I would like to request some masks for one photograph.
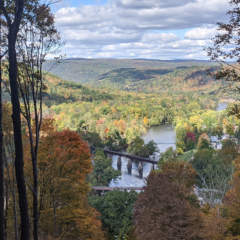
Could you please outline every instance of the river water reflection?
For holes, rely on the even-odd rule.
[[[149,129],[147,133],[142,137],[145,143],[147,143],[152,140],[157,143],[158,148],[160,153],[164,152],[167,148],[171,147],[176,148],[176,134],[174,128],[171,126],[157,126]],[[122,174],[120,178],[116,181],[112,181],[110,185],[110,186],[115,187],[141,187],[145,185],[145,179],[149,174],[152,168],[152,164],[145,163],[143,166],[143,179],[139,178],[138,170],[137,168],[137,164],[133,164],[132,173],[132,175],[129,175],[127,171],[127,164],[128,160],[126,158],[122,158]],[[118,156],[113,156],[112,161],[112,165],[114,169],[117,169],[117,162]]]
[[[145,143],[147,143],[152,140],[156,143],[157,143],[158,148],[161,153],[166,151],[167,148],[172,147],[175,149],[176,147],[176,134],[174,128],[171,126],[156,126],[151,128],[150,128],[145,136],[142,137]]]

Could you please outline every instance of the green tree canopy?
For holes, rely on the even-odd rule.
[[[133,191],[129,192],[114,191],[106,193],[104,196],[94,196],[90,197],[90,204],[95,208],[101,213],[101,218],[104,229],[108,231],[110,239],[116,239],[121,240],[126,239],[126,236],[131,232],[133,224],[132,220],[133,212],[133,206],[137,198],[137,193]]]

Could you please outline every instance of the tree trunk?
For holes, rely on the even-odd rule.
[[[3,151],[3,142],[2,123],[2,73],[1,54],[1,50],[0,52],[0,240],[4,240],[5,239],[5,235],[4,231],[5,227],[4,228],[5,223],[4,208],[4,194],[5,196],[4,187],[4,168]],[[1,25],[0,27],[1,28]],[[1,29],[0,30],[1,32]]]
[[[11,173],[10,175],[10,170],[7,157],[6,156],[6,152],[5,147],[3,150],[5,159],[6,167],[7,176],[8,182],[8,187],[10,190],[12,197],[12,202],[13,200],[12,206],[13,216],[14,228],[15,240],[18,240],[18,228],[17,213],[16,196],[15,184],[16,185],[14,174],[14,168],[12,165],[11,169]],[[10,176],[12,173],[12,181]]]
[[[4,4],[9,4],[9,1],[0,0],[0,7],[1,13],[3,13],[6,19],[8,31],[8,50],[9,72],[9,77],[11,94],[12,112],[13,129],[14,133],[15,157],[15,170],[17,186],[18,190],[18,194],[21,223],[21,240],[29,240],[29,231],[30,227],[29,222],[28,205],[26,187],[24,175],[24,170],[23,147],[22,138],[21,117],[21,113],[18,90],[19,92],[18,79],[18,72],[16,52],[16,42],[19,29],[23,14],[25,0],[18,0],[10,1],[10,3],[14,3],[14,11],[9,12],[8,5],[7,6]]]
[[[33,200],[33,219],[34,223],[33,224],[33,234],[34,240],[38,240],[38,215],[39,217],[38,210],[38,182],[37,165],[37,161],[34,156],[33,163],[33,172],[34,182],[34,186],[33,191],[34,189]]]
[[[29,122],[32,121],[28,119],[27,122],[28,120],[29,139],[31,154],[32,163],[33,179],[33,189],[32,193],[33,197],[33,238],[34,240],[38,240],[38,221],[39,217],[38,206],[38,195],[39,197],[38,188],[38,177],[37,158],[37,147],[38,142],[37,133],[36,136],[36,145],[34,146],[33,138],[34,139],[32,131],[31,123]],[[38,126],[38,124],[36,127],[37,130]],[[35,117],[35,122],[37,121]]]
[[[16,42],[17,32],[13,26],[9,28],[8,41],[9,66],[9,76],[11,92],[12,112],[13,126],[14,132],[15,154],[15,171],[18,190],[19,198],[19,204],[21,219],[21,240],[29,240],[29,230],[30,226],[29,225],[28,204],[27,199],[26,186],[24,176],[24,169],[23,150],[22,137],[21,126],[20,105],[18,92],[17,71],[17,67],[16,50],[15,46]]]
[[[5,239],[7,239],[7,234],[8,222],[8,218],[9,202],[9,187],[7,181],[3,182],[5,183],[5,206],[4,221],[4,229]],[[4,161],[6,160],[4,157]]]

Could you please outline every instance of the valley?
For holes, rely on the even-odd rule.
[[[105,60],[95,59],[91,60],[81,59],[73,59],[71,60],[66,60],[52,68],[52,72],[62,69],[57,73],[65,78],[64,66],[66,63],[68,69],[73,69],[65,72],[71,72],[72,76],[81,76],[78,71],[83,68],[86,70],[84,74],[89,75],[95,69],[99,75],[91,78],[89,82],[79,81],[76,77],[74,82],[69,81],[69,79],[63,80],[51,74],[46,74],[46,84],[48,85],[45,98],[45,103],[51,113],[54,114],[58,126],[61,130],[66,127],[74,130],[81,129],[86,129],[90,132],[95,132],[99,135],[101,139],[106,139],[117,132],[129,143],[133,139],[146,133],[147,129],[153,126],[157,126],[167,124],[176,125],[179,118],[188,118],[193,114],[215,109],[220,99],[229,97],[223,90],[224,83],[221,81],[216,81],[212,75],[217,68],[208,62],[194,61],[173,61],[139,60]],[[129,66],[134,67],[138,68],[129,68]]]

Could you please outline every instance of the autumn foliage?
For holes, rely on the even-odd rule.
[[[181,162],[177,163],[166,163],[163,167],[164,169],[160,172],[156,171],[151,173],[147,181],[147,186],[144,192],[140,194],[135,206],[135,211],[134,215],[135,221],[135,233],[138,240],[150,240],[154,239],[163,240],[190,240],[201,239],[199,230],[201,227],[200,211],[198,207],[198,203],[192,193],[193,187],[193,181],[195,177],[195,171],[188,164]]]
[[[205,210],[203,207],[204,216],[203,214],[203,224],[204,228],[202,230],[203,235],[205,240],[226,240],[229,238],[226,238],[227,229],[229,225],[229,219],[225,217],[224,216],[224,210],[223,206],[219,205],[221,206],[217,206],[214,208],[209,208],[209,206],[205,206]]]
[[[240,220],[239,222],[240,216],[239,212],[240,208],[240,158],[235,159],[235,171],[232,182],[232,186],[230,190],[226,194],[224,202],[224,206],[226,210],[226,215],[230,222],[230,224],[228,228],[229,234],[230,232],[232,236],[233,237],[228,239],[239,239],[240,237]]]
[[[101,223],[98,219],[98,215],[97,211],[89,206],[87,200],[87,194],[89,190],[89,187],[86,181],[86,176],[91,172],[92,168],[89,149],[87,145],[80,137],[77,133],[69,130],[67,130],[60,132],[50,131],[50,134],[41,138],[39,153],[39,161],[40,213],[40,228],[44,236],[52,236],[58,238],[61,236],[61,239],[72,239],[99,240],[103,239],[103,233],[101,230]]]

